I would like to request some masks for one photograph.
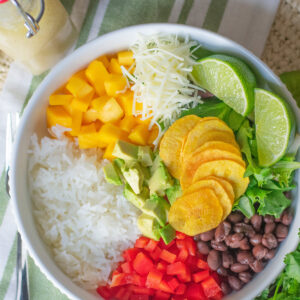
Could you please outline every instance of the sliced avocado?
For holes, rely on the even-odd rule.
[[[121,169],[125,166],[125,161],[123,159],[117,158],[113,160],[113,163],[122,181],[124,182],[125,180],[122,173]]]
[[[182,190],[179,182],[176,178],[174,181],[174,185],[166,190],[166,195],[171,205],[176,201],[176,199],[182,195]]]
[[[128,183],[126,183],[124,189],[124,195],[127,200],[135,206],[140,209],[142,209],[146,202],[146,201],[149,197],[149,191],[147,187],[143,187],[143,188],[140,194],[135,194],[132,189]]]
[[[155,174],[154,173],[159,166],[160,162],[162,162],[161,158],[160,157],[158,152],[155,152],[154,154],[154,158],[153,163],[151,167],[151,174]]]
[[[161,161],[151,177],[148,184],[149,184],[150,194],[152,194],[156,193],[160,196],[164,196],[165,194],[165,190],[169,188],[173,185],[173,180],[170,175],[166,167],[162,161]]]
[[[142,166],[147,167],[151,167],[153,163],[153,152],[151,148],[152,147],[146,146],[139,146],[138,149],[138,160],[141,164]]]
[[[143,213],[138,217],[137,222],[137,224],[139,229],[143,235],[149,238],[153,239],[157,241],[160,239],[160,234],[159,232],[160,226],[158,222],[154,217],[144,213]]]
[[[109,163],[103,167],[103,169],[106,181],[109,183],[116,185],[122,185],[123,183],[119,175],[119,173],[117,169],[113,163]]]
[[[134,193],[138,194],[141,192],[145,177],[141,167],[139,163],[137,162],[128,162],[124,164],[126,165],[121,169],[124,178],[131,187],[134,192]]]
[[[152,199],[155,199],[161,203],[165,210],[167,214],[168,214],[168,213],[170,209],[170,205],[167,200],[163,197],[157,195],[157,194],[153,194],[149,197]]]
[[[165,226],[161,228],[160,227],[159,233],[166,245],[170,243],[175,238],[176,234],[176,232],[174,228],[169,224]]]
[[[126,161],[127,160],[137,160],[138,158],[138,146],[135,145],[121,140],[118,140],[116,144],[112,153],[115,157],[123,159]]]
[[[155,217],[161,226],[164,226],[167,221],[167,213],[163,204],[163,203],[160,202],[158,198],[154,197],[153,197],[149,199],[148,199],[145,204],[142,208],[142,211],[147,214],[151,216]]]

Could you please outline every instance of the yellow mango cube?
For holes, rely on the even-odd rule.
[[[109,65],[108,69],[110,73],[117,74],[122,74],[122,72],[120,64],[119,64],[117,59],[113,58],[112,58]]]
[[[73,96],[71,95],[55,94],[51,94],[49,98],[49,104],[52,105],[66,105],[70,104],[73,98]]]
[[[124,113],[121,107],[115,99],[116,98],[111,98],[107,101],[106,101],[102,108],[99,112],[99,120],[103,122],[103,123],[114,122],[115,122],[121,119],[124,115]]]
[[[148,145],[153,145],[153,143],[157,137],[159,133],[159,129],[157,125],[155,124],[154,124],[150,131],[149,136],[147,142]]]
[[[118,56],[118,61],[120,65],[129,66],[130,66],[134,63],[133,52],[131,51],[121,51],[123,52],[119,52],[117,56]]]
[[[113,143],[119,139],[125,140],[129,140],[127,138],[127,133],[118,127],[113,124],[109,123],[106,123],[100,128],[99,133],[99,141],[103,144],[108,145],[112,143]]]
[[[137,125],[137,121],[135,117],[131,116],[126,116],[121,120],[119,125],[121,129],[129,133],[132,129],[134,127]]]
[[[116,158],[116,157],[112,155],[113,150],[114,150],[116,142],[115,144],[115,142],[110,144],[106,147],[104,154],[103,155],[104,160],[105,159],[112,160]]]
[[[110,75],[107,70],[102,61],[95,60],[90,63],[85,72],[86,76],[88,79],[92,84],[96,91],[96,93],[100,96],[105,94],[104,83],[105,80],[109,79]]]
[[[122,93],[118,95],[118,101],[122,108],[126,116],[132,116],[133,101],[134,93],[131,91],[127,91],[124,93]]]
[[[105,95],[104,96],[98,97],[92,100],[91,104],[91,108],[92,108],[97,111],[100,112],[102,111],[103,107],[107,101],[112,97]]]
[[[130,141],[136,144],[141,145],[147,145],[147,141],[149,136],[148,125],[146,124],[140,124],[133,128],[133,129],[129,135],[128,137]]]
[[[82,149],[86,149],[98,147],[98,133],[96,132],[90,132],[92,133],[87,133],[78,135],[78,140],[79,148]]]
[[[71,103],[70,105],[72,110],[77,110],[82,112],[86,112],[87,111],[91,101],[91,99],[87,98],[74,98]]]
[[[99,116],[99,112],[92,108],[90,108],[85,112],[83,113],[82,122],[84,124],[88,124],[97,120]]]
[[[67,128],[71,128],[72,124],[72,119],[69,113],[61,106],[48,106],[47,109],[46,113],[47,119],[47,124],[48,128],[50,128],[58,124]]]
[[[83,69],[79,71],[72,76],[75,77],[76,77],[85,81],[87,81],[87,78],[85,74],[85,69]]]
[[[108,68],[109,64],[109,60],[106,55],[102,55],[104,56],[99,57],[97,60],[102,62],[105,67]]]
[[[75,75],[71,77],[66,86],[67,89],[74,97],[82,99],[83,98],[88,99],[92,99],[92,98],[94,94],[94,90],[92,86],[87,83],[88,82],[79,77],[76,77]]]
[[[127,85],[127,82],[124,76],[116,74],[113,74],[109,79],[104,81],[104,84],[105,90],[108,96],[116,97],[118,94],[118,92],[120,92],[124,90]]]
[[[94,133],[98,130],[96,130],[96,126],[95,123],[93,123],[86,125],[82,125],[80,130],[79,135],[86,134]]]
[[[71,135],[73,136],[77,136],[80,130],[82,122],[82,117],[83,113],[82,112],[77,110],[73,110],[72,113],[71,118],[72,116],[72,124],[71,129],[72,127]]]

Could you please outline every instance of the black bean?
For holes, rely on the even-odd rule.
[[[280,238],[281,239],[285,239],[287,237],[288,233],[288,227],[282,224],[278,224],[276,228],[276,229],[275,233],[278,239]]]
[[[229,221],[233,223],[237,223],[242,221],[243,219],[243,214],[240,212],[237,211],[232,213],[228,216]]]
[[[215,239],[217,242],[221,242],[225,240],[225,238],[230,232],[231,228],[231,224],[229,222],[225,221],[224,221],[216,228],[215,233]]]
[[[228,235],[225,239],[225,241],[226,245],[232,248],[238,248],[240,247],[240,243],[243,238],[244,238],[244,234],[242,233],[234,233],[236,234]]]
[[[271,223],[267,223],[265,224],[264,233],[272,233],[274,230],[276,226],[275,222],[269,222]]]
[[[228,276],[228,282],[230,286],[233,290],[237,291],[241,289],[243,285],[242,283],[237,277],[233,276]]]
[[[195,241],[200,241],[201,239],[201,235],[199,234],[197,235],[195,235],[194,238]]]
[[[255,232],[252,226],[248,224],[242,223],[237,223],[236,225],[235,223],[233,230],[237,233],[244,233],[245,235],[250,237],[255,235]]]
[[[250,223],[250,219],[246,217],[244,219],[244,223],[249,224]]]
[[[267,233],[269,234],[264,234],[262,240],[262,244],[269,249],[272,249],[277,247],[278,246],[278,242],[276,238],[273,233]]]
[[[262,259],[267,255],[268,251],[268,249],[264,247],[264,246],[260,244],[261,245],[256,245],[252,250],[253,255],[257,260],[261,260]]]
[[[269,215],[265,215],[264,218],[264,222],[266,223],[270,223],[275,221],[275,220],[274,216]]]
[[[260,260],[255,260],[254,262],[249,264],[251,269],[256,273],[258,273],[262,271],[264,267],[264,265],[262,261]]]
[[[221,266],[222,267],[220,267],[217,269],[217,273],[221,276],[226,277],[228,274],[227,269],[225,269],[225,268]]]
[[[241,240],[240,245],[240,249],[243,250],[250,250],[250,245],[248,240],[245,236],[245,238]]]
[[[276,249],[271,249],[273,250],[269,250],[267,254],[266,254],[264,258],[268,260],[272,259],[275,255],[276,253]]]
[[[259,245],[257,244],[261,244],[262,240],[262,235],[260,234],[255,234],[254,236],[250,238],[250,243],[254,246]]]
[[[231,265],[230,270],[233,272],[238,273],[243,272],[249,269],[249,265],[247,265],[239,263],[235,263]]]
[[[222,252],[222,264],[224,268],[229,268],[231,265],[232,264],[234,263],[234,259],[232,255],[228,252]]]
[[[223,294],[226,295],[230,294],[232,290],[229,285],[229,284],[225,282],[221,282],[221,285],[220,286]]]
[[[211,243],[211,247],[216,250],[219,251],[226,251],[228,249],[227,245],[223,242],[217,242],[216,240],[212,240]]]
[[[262,220],[262,216],[255,214],[257,215],[252,216],[251,219],[251,223],[253,227],[255,230],[255,231],[259,232],[261,228]]]
[[[200,239],[203,241],[208,242],[206,241],[211,241],[214,237],[215,230],[213,229],[211,230],[200,234]]]
[[[207,243],[202,241],[198,241],[197,243],[197,247],[199,252],[204,255],[208,255],[210,250],[210,248]]]
[[[247,283],[252,279],[252,277],[251,273],[247,272],[242,272],[238,274],[239,278],[242,282]]]
[[[216,250],[211,250],[208,255],[207,260],[207,262],[209,266],[212,270],[216,270],[220,267],[222,262],[220,253]]]
[[[250,251],[239,251],[237,254],[237,261],[242,264],[248,264],[254,261],[254,257],[252,255]]]
[[[282,225],[283,224],[287,226],[289,226],[291,223],[293,219],[293,216],[290,210],[286,210],[282,213],[281,218]]]

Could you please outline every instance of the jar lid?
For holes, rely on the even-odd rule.
[[[0,4],[7,2],[9,0],[0,0]]]

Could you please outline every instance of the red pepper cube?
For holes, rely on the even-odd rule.
[[[182,282],[187,283],[191,281],[191,273],[189,269],[186,273],[180,274],[177,275],[178,279]]]
[[[127,290],[126,287],[123,287],[121,288],[117,291],[116,292],[114,296],[114,298],[118,299],[119,300],[125,300],[126,298],[129,299],[126,294],[127,294]]]
[[[182,283],[180,283],[175,291],[175,294],[178,295],[183,295],[185,293],[186,289],[186,285]]]
[[[168,280],[167,281],[167,282],[169,286],[172,290],[173,291],[175,291],[179,285],[180,284],[178,280],[174,277],[172,279]]]
[[[197,267],[200,269],[209,269],[208,263],[203,260],[198,258],[197,263]]]
[[[190,283],[187,287],[186,294],[185,292],[185,297],[189,299],[190,300],[207,300],[207,298],[204,293],[200,284],[192,283]]]
[[[197,283],[198,283],[206,279],[210,276],[209,270],[203,270],[205,271],[201,271],[193,274],[192,277],[194,282]]]
[[[176,259],[176,255],[172,253],[165,249],[163,249],[160,255],[160,258],[171,264],[172,263],[174,263]]]
[[[146,282],[146,278],[145,276],[141,276],[135,273],[131,274],[126,274],[126,283],[128,284],[132,284],[137,286],[141,286],[144,287]]]
[[[213,271],[211,274],[212,277],[214,278],[218,285],[222,284],[221,283],[220,277],[219,276],[217,272]]]
[[[177,240],[176,241],[177,248],[181,250],[182,249],[187,249],[186,243],[185,240],[179,240],[181,239]]]
[[[148,256],[141,252],[136,256],[136,257],[133,262],[133,267],[136,272],[141,275],[147,275],[154,265],[152,261]]]
[[[167,293],[172,293],[174,292],[165,280],[162,280],[160,283],[159,290],[160,290]]]
[[[154,240],[150,239],[148,243],[145,245],[144,249],[149,252],[153,252],[157,246],[159,242]]]
[[[111,295],[111,292],[109,287],[107,286],[99,286],[96,290],[99,295],[105,299],[110,299]]]
[[[162,280],[163,276],[163,273],[158,270],[154,269],[152,269],[148,274],[146,282],[146,287],[156,289],[160,289],[160,284]]]
[[[182,248],[179,253],[177,257],[177,261],[185,262],[188,257],[188,250],[184,248]]]
[[[194,238],[189,237],[188,236],[185,240],[187,251],[188,249],[189,255],[194,256],[196,255],[196,244],[194,240],[192,239]]]
[[[112,276],[112,282],[110,286],[111,288],[114,287],[123,285],[127,284],[126,279],[126,274],[122,273],[118,274],[116,274]]]
[[[212,300],[221,300],[223,297],[224,296],[222,292],[217,293],[213,298],[212,296]]]
[[[162,291],[158,290],[159,291],[156,291],[154,299],[157,300],[168,300],[170,298],[170,294],[168,293],[166,293]]]
[[[157,269],[158,270],[163,272],[164,273],[166,272],[168,264],[167,263],[163,261],[159,261],[156,267]]]
[[[151,299],[149,297],[149,295],[133,294],[130,296],[130,300],[147,300]]]
[[[160,260],[159,259],[160,255],[162,251],[160,247],[157,246],[153,252],[149,253],[149,254],[154,261]]]
[[[138,253],[140,252],[140,250],[136,248],[130,248],[126,250],[125,250],[122,255],[125,260],[129,262],[133,261]]]
[[[135,294],[146,295],[153,295],[154,293],[154,291],[153,290],[146,287],[142,287],[134,286],[132,289],[132,290]]]
[[[197,272],[199,270],[197,266],[198,259],[194,256],[188,256],[187,260],[185,262],[186,264],[189,268],[192,273]]]
[[[188,271],[187,267],[184,263],[180,262],[176,262],[167,266],[167,272],[165,272],[169,275],[173,275],[186,274]]]
[[[220,286],[217,283],[214,278],[210,276],[210,277],[205,280],[201,282],[201,285],[205,294],[207,298],[213,297],[218,294],[221,290]]]
[[[167,244],[165,248],[168,249],[172,247],[174,244],[175,246],[175,240],[173,240],[168,244]]]
[[[133,269],[133,268],[130,262],[125,262],[121,264],[121,268],[123,273],[130,274],[132,273]]]
[[[138,238],[135,243],[135,247],[138,248],[143,248],[147,245],[150,240],[149,238],[142,236]]]
[[[183,233],[178,231],[176,231],[176,232],[176,239],[177,239],[181,240],[186,238],[188,236]]]

